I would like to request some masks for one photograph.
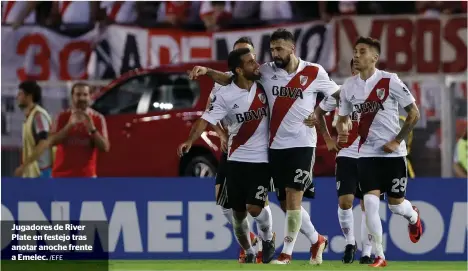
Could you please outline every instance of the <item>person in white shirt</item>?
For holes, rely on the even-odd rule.
[[[362,192],[359,187],[358,164],[358,145],[359,140],[358,129],[358,115],[353,112],[350,116],[352,128],[349,132],[348,142],[345,144],[338,144],[331,136],[328,130],[325,118],[325,113],[337,110],[338,104],[336,100],[332,97],[325,97],[320,103],[311,117],[304,122],[311,127],[318,126],[329,151],[333,151],[337,152],[336,163],[336,186],[339,204],[338,209],[338,217],[340,225],[346,240],[346,245],[342,259],[343,263],[353,263],[354,261],[357,244],[354,235],[354,227],[353,202],[355,197],[359,199],[362,211],[361,228],[362,253],[359,264],[369,264],[373,263],[373,259],[371,258],[372,244],[368,237],[369,233],[366,224],[366,218]],[[359,73],[353,69],[353,59],[350,64],[353,76]]]
[[[311,173],[314,159],[317,137],[315,128],[309,128],[303,122],[312,113],[315,106],[317,93],[321,92],[328,96],[332,95],[339,99],[338,86],[328,76],[327,72],[320,65],[304,61],[294,55],[295,47],[294,35],[285,29],[278,29],[270,37],[270,48],[274,61],[263,64],[260,69],[262,75],[259,81],[265,89],[270,109],[270,146],[269,160],[276,192],[282,208],[286,211],[285,232],[284,244],[282,252],[274,263],[279,264],[290,264],[292,253],[299,231],[309,239],[312,245],[310,263],[319,266],[322,262],[322,254],[328,243],[327,239],[316,231],[306,210],[301,205],[302,200],[305,190],[314,192]],[[222,72],[212,70],[205,67],[197,66],[191,70],[190,78],[195,79],[201,75],[207,75],[213,78],[216,82],[226,85],[231,81],[231,77]]]
[[[406,145],[404,140],[412,130],[419,118],[419,112],[414,98],[404,83],[400,80],[396,74],[376,69],[376,64],[379,58],[380,50],[380,42],[374,39],[361,37],[355,44],[353,62],[355,67],[359,74],[347,79],[341,88],[340,96],[339,115],[337,123],[338,141],[342,143],[348,142],[349,130],[348,124],[351,114],[357,114],[359,118],[358,167],[359,185],[364,195],[364,202],[366,213],[366,222],[376,249],[376,258],[371,267],[383,267],[387,265],[383,251],[382,236],[382,227],[379,214],[380,195],[382,191],[387,194],[389,209],[395,214],[401,215],[409,221],[409,239],[414,243],[418,242],[423,232],[418,209],[405,199],[407,184]],[[403,107],[408,114],[404,124],[400,130],[399,119],[399,106]]]
[[[226,142],[225,135],[230,120],[225,118],[217,125],[212,126],[220,136],[223,152],[220,159],[217,171],[216,178],[215,190],[216,204],[220,206],[223,214],[231,225],[232,224],[233,216],[233,211],[229,202],[226,182],[227,166],[227,156],[228,158],[227,150],[224,150]],[[248,48],[254,55],[255,53],[253,43],[249,37],[244,36],[239,38],[234,44],[233,49],[234,50],[242,48]],[[261,264],[263,255],[261,244],[263,243],[258,241],[253,231],[250,233],[252,243],[257,243],[258,246],[257,251],[257,257],[256,262]],[[209,123],[200,119],[193,124],[192,129],[206,129]],[[213,99],[219,89],[224,86],[216,83],[215,84],[210,94],[210,99]],[[183,154],[183,149],[187,148],[189,142],[184,142],[178,146],[178,153],[181,157]],[[245,262],[245,252],[242,248],[239,255],[239,262],[241,263]],[[271,210],[268,201],[268,196],[264,208],[271,215]],[[206,110],[208,110],[211,104],[211,100],[207,100]],[[257,232],[261,231],[258,223],[257,225]],[[232,72],[228,72],[226,73],[232,76]]]
[[[228,57],[228,67],[234,75],[234,79],[232,83],[219,89],[211,100],[211,105],[202,116],[203,121],[215,125],[223,119],[228,118],[228,131],[229,135],[228,146],[227,181],[227,191],[230,205],[233,210],[233,228],[238,241],[246,252],[245,263],[255,263],[256,252],[250,241],[250,231],[247,219],[247,212],[261,225],[259,235],[262,241],[263,253],[263,263],[268,263],[272,260],[275,250],[275,245],[273,237],[271,214],[264,209],[271,178],[268,161],[268,142],[269,110],[267,100],[263,86],[254,81],[260,78],[260,65],[256,62],[254,54],[247,48],[241,48],[231,52]],[[190,132],[187,147],[196,140],[204,130],[201,124]]]

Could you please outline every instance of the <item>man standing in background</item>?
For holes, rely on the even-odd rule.
[[[103,116],[89,107],[91,101],[90,88],[87,84],[81,83],[77,83],[71,88],[72,102],[72,108],[64,111],[59,114],[53,124],[50,135],[47,140],[47,144],[42,145],[36,150],[28,161],[37,159],[46,149],[56,145],[57,147],[56,158],[53,167],[52,176],[60,178],[65,177],[96,177],[97,150],[107,152],[110,148],[105,120]]]
[[[25,119],[23,123],[22,140],[23,144],[22,153],[22,163],[15,171],[15,176],[28,178],[47,177],[51,177],[51,169],[53,161],[53,153],[52,148],[47,146],[47,138],[50,131],[51,122],[51,118],[47,111],[39,105],[41,98],[41,87],[34,81],[24,81],[18,86],[19,90],[17,96],[17,101],[19,108],[25,113]],[[39,149],[43,149],[42,155],[34,159],[30,159],[34,152]]]

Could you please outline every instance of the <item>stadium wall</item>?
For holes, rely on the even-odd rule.
[[[2,221],[8,220],[23,221],[40,220],[61,221],[65,220],[96,221],[105,221],[109,223],[109,258],[121,259],[237,259],[238,247],[231,230],[219,208],[214,202],[214,181],[209,179],[182,178],[164,179],[107,178],[99,179],[42,179],[26,180],[2,178]],[[381,203],[380,213],[384,231],[384,247],[388,259],[407,261],[466,261],[467,247],[467,182],[463,179],[420,178],[409,181],[407,196],[421,211],[425,233],[419,243],[413,245],[408,237],[406,220],[391,213],[384,202]],[[304,201],[303,206],[310,211],[313,222],[320,233],[327,236],[330,242],[327,250],[324,255],[325,259],[340,260],[345,246],[337,218],[337,201],[335,180],[331,178],[316,178],[316,199]],[[274,230],[277,235],[277,250],[282,247],[284,215],[280,209],[274,194],[270,193]],[[310,245],[303,235],[296,244],[294,258],[299,259],[307,259]],[[356,200],[354,209],[356,239],[360,240],[361,211]],[[2,243],[2,251],[9,244]]]

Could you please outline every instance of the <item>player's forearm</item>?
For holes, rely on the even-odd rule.
[[[28,166],[37,160],[44,152],[46,150],[51,147],[51,141],[46,139],[42,139],[44,140],[40,140],[33,150],[32,154],[23,161],[23,166]]]
[[[108,152],[110,149],[110,145],[109,140],[100,133],[97,131],[96,131],[93,136],[93,142],[97,149],[103,152]]]
[[[226,132],[221,126],[217,124],[218,125],[212,125],[212,126],[215,131],[220,137],[224,136],[224,137],[228,136],[226,134]]]
[[[223,72],[222,72],[208,68],[207,71],[207,75],[210,77],[217,83],[224,86],[230,84],[232,80],[232,76]]]
[[[326,122],[325,116],[326,112],[319,107],[317,107],[315,111],[315,116],[317,117],[319,124],[319,129],[321,133],[325,140],[331,139],[331,136],[328,129]]]
[[[206,128],[208,123],[207,121],[203,119],[198,119],[192,127],[190,131],[189,136],[187,140],[193,143],[195,141],[198,139]]]
[[[407,138],[410,133],[413,129],[414,127],[417,123],[420,117],[420,114],[418,109],[416,105],[414,103],[410,105],[408,105],[405,109],[408,114],[404,123],[403,126],[398,134],[395,138],[398,142],[400,142]]]

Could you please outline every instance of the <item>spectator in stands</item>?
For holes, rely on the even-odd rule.
[[[17,96],[17,101],[18,105],[25,115],[25,120],[23,124],[23,138],[22,163],[15,171],[15,176],[28,178],[47,177],[51,177],[51,169],[53,161],[53,149],[47,146],[47,139],[51,125],[51,118],[47,111],[39,105],[42,97],[41,92],[41,87],[34,81],[25,81],[20,84]],[[33,157],[33,153],[42,149],[44,150],[42,155],[37,158]]]
[[[204,23],[205,27],[207,31],[216,31],[221,29],[228,24],[232,17],[232,1],[205,1],[201,3],[200,12],[200,16]]]
[[[107,22],[113,23],[126,24],[130,24],[135,22],[137,17],[137,12],[136,5],[138,5],[138,2],[132,1],[100,1],[100,9],[103,9],[105,13],[105,17]]]
[[[190,15],[191,7],[193,2],[187,1],[166,1],[160,3],[158,10],[158,14],[157,18],[158,22],[165,23],[169,24],[173,26],[180,26],[188,22]]]
[[[2,24],[11,24],[14,30],[25,23],[36,23],[36,13],[35,11],[40,1],[2,1]]]
[[[455,174],[456,177],[461,178],[467,178],[468,153],[467,134],[465,131],[465,135],[461,138],[458,141],[456,145],[454,159],[453,163],[453,167]]]
[[[241,2],[236,2],[233,11],[233,17],[236,19],[249,19],[260,18],[260,20],[268,21],[271,23],[277,23],[279,22],[293,19],[293,15],[292,8],[290,2],[282,1],[243,1]]]
[[[99,2],[91,1],[52,1],[51,17],[59,17],[61,22],[65,24],[92,24],[97,21],[99,13]]]

